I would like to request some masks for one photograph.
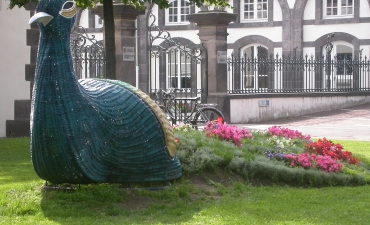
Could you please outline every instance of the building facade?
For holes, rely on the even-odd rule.
[[[332,45],[330,53],[332,58],[345,59],[364,58],[370,56],[370,4],[370,0],[233,0],[229,3],[234,7],[225,9],[228,13],[236,15],[236,19],[227,26],[227,57],[252,58],[266,59],[272,57],[295,54],[296,56],[320,58],[327,55],[327,46],[329,38]],[[199,27],[194,23],[189,22],[188,14],[200,13],[204,11],[184,0],[170,1],[170,9],[160,9],[155,5],[148,6],[145,15],[138,16],[135,37],[137,41],[135,46],[136,80],[135,86],[148,93],[154,93],[157,89],[180,88],[201,88],[199,73],[193,72],[200,70],[199,65],[192,61],[187,61],[183,54],[175,50],[180,46],[187,51],[201,44],[199,37]],[[2,72],[0,87],[2,106],[0,116],[0,137],[5,136],[5,120],[10,120],[14,118],[14,101],[18,99],[29,99],[30,91],[30,83],[24,79],[24,66],[35,56],[25,42],[25,31],[28,27],[27,21],[30,16],[30,12],[20,9],[6,10],[5,0],[0,0],[0,32],[6,32],[7,41],[2,37],[1,47],[7,51],[0,51],[1,57],[0,68]],[[77,13],[75,29],[81,26],[98,40],[103,39],[102,19],[87,10]],[[245,90],[254,90],[266,88],[267,75],[263,72],[265,68],[258,68],[259,72],[257,76],[245,72],[238,88]],[[171,38],[176,40],[179,46],[167,45],[165,40],[159,38],[150,40],[158,34],[158,30],[150,30],[153,24],[162,31],[167,31]],[[168,50],[166,55],[156,62],[151,54],[151,46],[160,46]],[[337,69],[337,73],[352,73],[347,68]],[[232,113],[233,109],[229,108],[230,117],[236,116]],[[163,78],[162,82],[156,77],[158,74]],[[233,122],[247,121],[247,119],[240,119]],[[210,6],[207,10],[219,10]],[[16,18],[19,14],[23,19]],[[344,106],[343,101],[337,102]],[[12,17],[11,24],[7,22]],[[256,114],[262,114],[257,109]],[[308,107],[315,108],[314,104]],[[10,33],[12,29],[16,34]],[[173,62],[177,59],[179,63]],[[17,23],[21,26],[13,25]]]
[[[10,120],[14,119],[14,105],[19,103],[14,100],[30,99],[30,82],[26,81],[25,74],[25,64],[29,63],[30,54],[30,50],[26,43],[26,30],[29,26],[28,21],[30,17],[30,13],[23,9],[15,8],[11,10],[8,7],[9,2],[4,0],[0,0],[0,36],[1,34],[0,43],[0,137],[6,137],[6,120]]]

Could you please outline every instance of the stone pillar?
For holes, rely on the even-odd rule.
[[[113,11],[115,27],[115,36],[116,58],[116,76],[117,80],[121,80],[134,86],[137,86],[136,81],[136,38],[135,34],[136,30],[135,22],[138,15],[143,15],[145,12],[145,10],[139,11],[132,6],[121,4],[123,3],[114,3],[113,7]],[[102,18],[104,18],[102,5],[98,5],[96,8],[91,11],[93,14],[97,14]]]
[[[225,116],[227,121],[229,121],[229,105],[226,101],[227,91],[227,66],[226,61],[222,62],[218,61],[223,58],[218,54],[227,53],[227,27],[229,23],[236,20],[237,14],[233,14],[222,11],[201,11],[201,12],[194,14],[188,16],[190,22],[196,23],[199,28],[199,32],[198,35],[202,44],[203,44],[207,50],[208,57],[206,62],[202,61],[202,90],[206,90],[207,103],[217,103],[219,108]]]
[[[283,55],[288,55],[290,54],[293,58],[302,56],[303,52],[303,14],[306,3],[306,1],[296,1],[292,10],[287,4],[282,4],[282,11],[283,15],[282,28],[283,35],[282,36],[282,45]],[[300,71],[286,71],[283,75],[283,81],[288,80],[291,82],[283,82],[283,88],[288,89],[297,89],[304,88],[304,75],[303,71],[299,70]]]
[[[282,24],[282,50],[283,55],[287,55],[290,54],[293,48],[293,34],[292,15],[292,9],[287,8],[282,10],[283,19]]]

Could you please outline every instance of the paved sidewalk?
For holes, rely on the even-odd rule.
[[[363,105],[331,111],[315,113],[286,119],[280,119],[256,123],[250,124],[234,124],[240,127],[244,127],[248,129],[252,129],[264,130],[274,125],[280,126],[299,131],[303,134],[309,134],[315,138],[321,138],[325,137],[332,140],[357,140],[370,141],[370,103],[368,103]]]

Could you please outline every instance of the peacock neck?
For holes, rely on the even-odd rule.
[[[74,73],[73,64],[70,48],[70,31],[63,29],[46,29],[44,26],[41,31],[38,54],[33,96],[35,97],[36,102],[48,101],[49,103],[53,99],[57,99],[64,104],[68,100],[64,101],[63,99],[78,98],[80,97],[80,86]],[[52,101],[56,104],[58,102]]]
[[[40,79],[47,78],[51,80],[57,79],[62,80],[66,80],[71,81],[76,79],[73,68],[73,63],[70,50],[70,31],[65,29],[47,29],[44,27],[40,28],[41,32],[40,39],[37,62],[36,79]]]

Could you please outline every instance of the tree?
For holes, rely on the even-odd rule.
[[[106,76],[104,76],[108,79],[116,79],[116,59],[115,54],[116,50],[115,45],[115,30],[114,25],[113,8],[113,4],[112,0],[103,0],[103,7],[104,17],[103,19],[104,23],[105,35],[104,40],[105,44],[106,60]]]
[[[113,0],[100,0],[100,2],[103,6],[104,18],[103,17],[105,34],[104,38],[106,53],[106,78],[111,79],[116,79],[116,69],[115,46],[115,31],[114,27],[113,6]],[[143,9],[146,2],[150,4],[157,4],[161,8],[169,8],[169,0],[118,0],[127,5],[132,5],[139,9]],[[228,0],[188,0],[193,4],[197,5],[199,7],[203,5],[212,5],[219,6],[224,8],[230,6],[228,3]],[[77,5],[80,9],[84,9],[91,8],[95,7],[97,0],[75,0]],[[37,0],[10,0],[9,8],[11,9],[16,6],[21,7],[25,6],[28,2],[33,2],[37,3]]]

